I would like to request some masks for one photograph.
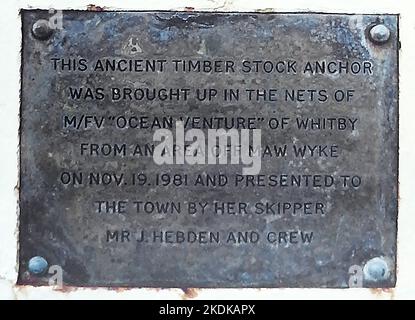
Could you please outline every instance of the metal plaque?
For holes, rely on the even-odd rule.
[[[22,10],[22,72],[20,149],[19,284],[89,286],[172,287],[394,287],[396,280],[398,116],[398,15],[376,15],[172,12],[141,12]]]

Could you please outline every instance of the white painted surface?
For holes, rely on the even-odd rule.
[[[182,10],[186,7],[192,7],[196,10],[217,11],[251,11],[262,10],[280,12],[308,11],[321,12],[358,13],[397,13],[401,14],[400,25],[400,38],[402,45],[400,56],[400,131],[399,194],[398,267],[398,280],[396,289],[386,291],[365,289],[208,289],[198,290],[196,298],[203,299],[332,299],[415,299],[415,197],[412,193],[415,189],[415,31],[415,6],[411,0],[350,0],[346,1],[322,0],[295,0],[283,1],[261,0],[198,0],[156,0],[139,2],[132,0],[126,0],[122,2],[116,0],[95,2],[88,0],[36,1],[3,0],[1,4],[0,35],[0,149],[2,153],[0,159],[1,174],[0,179],[0,299],[129,299],[178,299],[187,298],[180,289],[132,289],[119,291],[106,289],[78,289],[59,291],[48,287],[36,288],[28,286],[20,287],[15,286],[17,274],[17,245],[18,209],[17,199],[18,167],[19,89],[20,48],[21,38],[19,8],[85,9],[91,3],[109,9],[164,10]]]

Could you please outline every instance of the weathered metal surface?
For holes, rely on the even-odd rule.
[[[39,270],[56,265],[63,269],[63,284],[81,286],[217,287],[393,287],[396,280],[397,152],[398,79],[397,75],[398,17],[393,15],[267,14],[241,13],[106,12],[63,11],[62,27],[49,32],[42,21],[51,17],[47,11],[30,10],[22,12],[23,26],[21,135],[19,284],[46,285],[51,275]],[[137,121],[124,128],[117,127],[117,121],[144,117],[150,122],[156,117],[199,117],[250,118],[262,132],[262,147],[270,145],[270,152],[262,158],[261,181],[255,175],[251,184],[233,184],[242,167],[233,165],[189,165],[157,166],[151,157],[132,154],[137,145],[151,144],[154,128],[133,128]],[[238,101],[198,101],[192,96],[186,100],[134,100],[111,101],[107,93],[113,88],[148,88],[239,89],[246,94]],[[166,59],[166,68],[157,72],[92,70],[98,59]],[[186,72],[172,69],[174,60],[229,60],[235,63],[235,72]],[[242,72],[243,61],[256,60],[296,62],[295,69],[267,72],[261,66],[259,71]],[[320,73],[303,72],[307,62],[348,62],[348,70]],[[229,182],[223,186],[194,186],[198,174],[225,174]],[[64,179],[80,173],[106,175],[108,185],[91,183],[73,184]],[[173,202],[181,207],[181,213],[147,213],[143,207],[137,212],[139,201],[151,203],[145,208]],[[296,126],[297,120],[326,118],[326,128],[304,130]],[[296,156],[294,150],[305,146],[329,146],[317,156]],[[276,89],[275,102],[272,95],[248,101],[245,89],[260,90]],[[180,176],[177,187],[171,183],[167,186],[156,185],[156,174]],[[103,144],[126,146],[126,154],[104,155]],[[92,94],[71,100],[69,87],[92,88]],[[282,186],[291,175],[301,175],[302,186]],[[335,90],[353,93],[349,101],[335,102]],[[148,178],[143,185],[133,184],[132,175],[142,173]],[[232,232],[249,236],[235,244],[229,239]],[[295,101],[284,101],[284,90],[295,90]],[[227,203],[228,213],[215,212],[215,203]],[[278,156],[273,149],[287,145],[286,156]],[[209,232],[219,235],[219,241],[204,241]],[[355,74],[349,70],[353,62],[362,68]],[[276,203],[267,214],[260,212],[267,204]],[[60,59],[71,59],[72,64],[62,68]],[[99,145],[98,155],[92,152],[89,144]],[[188,210],[191,202],[197,204],[197,213]],[[206,211],[202,214],[198,203],[207,203]],[[282,117],[288,118],[286,127],[281,129]],[[98,88],[103,88],[104,98],[100,99]],[[291,208],[278,212],[278,205]],[[305,185],[306,174],[313,183]],[[115,200],[117,213],[110,206]]]

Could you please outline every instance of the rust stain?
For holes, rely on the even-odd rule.
[[[54,291],[59,291],[57,292],[65,293],[76,292],[78,288],[77,287],[67,286],[64,286],[60,287],[52,287]]]
[[[275,12],[275,9],[273,8],[265,8],[261,9],[256,9],[255,12],[264,13],[271,13]]]
[[[105,10],[105,7],[98,6],[93,4],[89,4],[88,6],[87,4],[87,10],[90,11],[100,12]]]
[[[193,7],[185,7],[185,9],[184,7],[185,11],[190,12],[194,11],[196,9]]]
[[[126,292],[138,289],[146,289],[151,291],[158,292],[165,290],[173,290],[173,288],[149,288],[127,287],[99,287],[85,286],[81,287],[73,286],[68,286],[64,285],[62,286],[58,286],[48,285],[47,280],[43,280],[40,284],[38,279],[35,280],[32,280],[29,284],[21,285],[15,285],[16,290],[24,293],[28,290],[36,288],[49,288],[54,291],[64,294],[74,292],[85,290],[91,290],[93,291],[102,289],[108,291],[119,293]],[[184,293],[190,298],[196,297],[197,295],[196,291],[192,293],[192,291],[197,289],[183,289]]]
[[[118,293],[132,290],[132,288],[130,287],[112,287],[111,289]]]
[[[389,299],[393,300],[395,296],[395,292],[394,288],[370,288],[370,292],[378,298],[384,298],[386,294],[387,295]]]
[[[184,288],[181,290],[185,293],[182,295],[182,299],[186,300],[189,299],[193,299],[197,297],[198,293],[199,290],[196,288]]]

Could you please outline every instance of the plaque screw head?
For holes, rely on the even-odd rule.
[[[368,261],[367,261],[363,269],[363,273],[365,278],[365,280],[372,281],[381,281],[385,280],[389,278],[390,274],[389,268],[387,263],[383,258],[379,257],[376,257],[372,259]]]
[[[47,20],[42,19],[35,22],[32,27],[32,33],[34,37],[40,40],[45,40],[49,38],[52,34],[53,33],[53,29],[50,28],[49,21]]]
[[[378,44],[382,44],[388,41],[390,37],[390,30],[383,24],[377,24],[371,28],[369,32],[370,38],[373,42]]]
[[[28,268],[30,273],[37,275],[39,275],[45,272],[48,266],[48,264],[46,260],[43,257],[39,256],[34,256],[36,257],[32,257],[29,261]]]

